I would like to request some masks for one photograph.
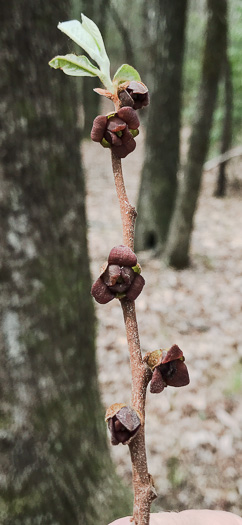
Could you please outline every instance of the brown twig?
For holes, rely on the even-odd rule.
[[[132,407],[140,413],[141,417],[141,426],[138,432],[129,445],[132,465],[134,494],[134,498],[133,521],[135,525],[149,525],[150,506],[153,499],[155,499],[156,495],[152,479],[148,472],[145,444],[145,406],[146,390],[151,374],[150,370],[142,360],[138,328],[135,309],[135,303],[124,298],[121,302],[126,330],[128,346],[130,355],[130,361],[132,377]],[[123,243],[128,246],[133,250],[134,246],[134,232],[136,215],[137,215],[135,208],[130,205],[125,188],[122,171],[121,161],[112,151],[112,163],[116,189],[120,207],[123,230]]]
[[[112,165],[115,183],[117,194],[119,201],[122,222],[123,232],[123,240],[124,244],[128,246],[133,250],[134,248],[134,233],[135,221],[137,214],[135,208],[131,206],[128,199],[125,187],[122,170],[121,159],[119,158],[112,152]]]

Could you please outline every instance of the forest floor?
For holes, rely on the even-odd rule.
[[[183,350],[190,375],[190,385],[183,388],[168,387],[161,395],[147,394],[146,436],[149,470],[153,477],[158,494],[158,506],[165,510],[181,510],[185,508],[204,508],[228,510],[242,515],[242,210],[242,182],[239,178],[242,165],[237,161],[232,161],[230,167],[228,195],[223,200],[213,197],[216,171],[204,174],[202,189],[195,221],[191,250],[191,267],[180,272],[167,267],[152,251],[139,253],[138,258],[147,284],[136,302],[136,307],[143,353],[160,348],[168,348],[175,343]],[[97,278],[99,270],[113,245],[122,244],[121,220],[111,171],[110,152],[89,141],[83,144],[87,191],[87,209],[89,228],[89,244],[93,280]],[[98,321],[97,350],[102,401],[105,407],[115,402],[130,402],[130,380],[129,359],[121,309],[118,300],[103,306],[96,304],[96,313]],[[138,137],[136,151],[122,162],[129,200],[136,204],[143,156],[143,134]],[[131,484],[131,469],[128,447],[119,446],[110,448],[119,473],[126,483]]]

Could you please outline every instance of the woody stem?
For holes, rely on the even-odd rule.
[[[131,206],[127,195],[123,177],[121,159],[119,158],[112,152],[112,165],[113,171],[116,190],[119,201],[122,222],[123,232],[123,240],[124,244],[128,246],[133,250],[134,248],[134,235],[135,221],[137,214],[135,207]]]
[[[138,432],[129,445],[132,465],[134,497],[133,519],[134,525],[149,525],[150,507],[152,500],[156,497],[151,478],[148,472],[145,443],[145,402],[147,385],[150,379],[150,370],[142,360],[142,358],[136,314],[134,301],[123,298],[121,302],[126,330],[127,339],[130,357],[130,362],[132,377],[132,406],[139,414],[141,418],[141,426]],[[123,231],[123,243],[134,250],[134,232],[136,215],[137,215],[135,208],[130,205],[126,191],[122,171],[121,161],[112,151],[112,163],[116,189],[120,207]]]

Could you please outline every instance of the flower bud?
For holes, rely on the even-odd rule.
[[[96,301],[103,305],[115,298],[121,299],[126,298],[132,301],[136,299],[141,292],[145,283],[144,278],[140,275],[141,269],[140,265],[137,262],[137,258],[134,252],[127,246],[120,245],[114,247],[110,252],[108,259],[108,263],[103,266],[101,274],[92,287],[91,292]]]
[[[108,115],[101,115],[96,117],[93,122],[93,126],[91,132],[91,137],[93,141],[98,142],[105,148],[111,148],[113,153],[119,158],[124,158],[135,149],[136,145],[134,138],[138,134],[139,120],[137,115],[134,109],[128,106],[126,106],[119,109],[116,113],[112,113]]]
[[[129,444],[138,431],[140,427],[141,423],[141,416],[132,408],[124,404],[119,404],[115,403],[109,407],[106,413],[105,420],[108,424],[109,429],[111,434],[111,441],[112,445],[117,445],[120,443],[125,444]]]
[[[173,345],[168,351],[162,349],[147,353],[144,357],[144,362],[146,362],[153,372],[150,388],[151,393],[161,393],[167,385],[177,387],[188,385],[190,381],[187,368],[184,362],[185,360],[183,353],[177,345]]]
[[[149,104],[149,94],[148,89],[146,85],[139,81],[132,80],[129,84],[125,83],[122,87],[120,85],[119,98],[123,106],[129,106],[135,110],[143,108]]]

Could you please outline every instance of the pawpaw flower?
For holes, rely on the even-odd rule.
[[[97,116],[94,120],[91,135],[92,140],[96,142],[100,142],[102,146],[111,148],[117,157],[124,158],[135,149],[136,145],[134,138],[139,132],[138,128],[140,123],[136,113],[134,109],[130,107],[123,107],[117,112],[106,116],[104,115]]]
[[[139,81],[131,81],[125,88],[124,90],[119,92],[119,98],[124,105],[132,107],[135,110],[141,109],[149,104],[149,94],[148,89],[146,85]]]
[[[120,245],[113,248],[110,252],[108,259],[108,261],[103,268],[100,276],[92,286],[91,293],[97,302],[104,305],[116,297],[120,299],[124,297],[132,301],[136,299],[141,292],[145,283],[144,278],[140,275],[141,269],[137,262],[137,258],[134,252],[127,246]]]
[[[105,420],[108,424],[108,427],[111,434],[111,445],[117,445],[120,443],[124,444],[129,444],[133,437],[135,436],[139,429],[141,424],[141,416],[132,408],[124,404],[115,403],[108,408],[106,413]]]
[[[189,384],[190,380],[187,368],[184,362],[185,360],[183,353],[177,345],[173,345],[168,351],[162,349],[149,352],[144,356],[144,360],[151,369],[153,373],[150,386],[151,393],[159,393],[163,391],[166,386],[180,387]]]

